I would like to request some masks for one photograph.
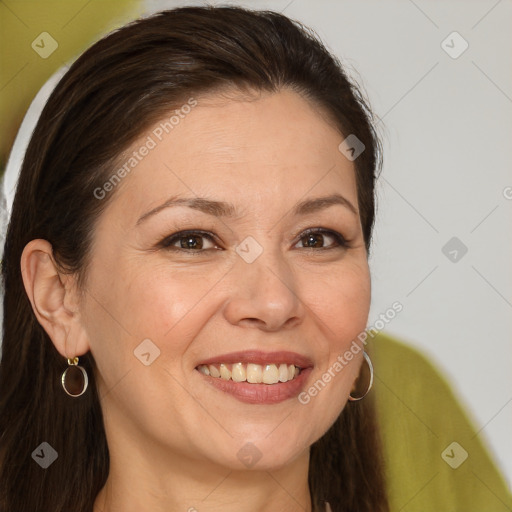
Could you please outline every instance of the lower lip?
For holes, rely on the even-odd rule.
[[[302,369],[300,374],[290,381],[284,383],[268,384],[253,384],[246,382],[236,382],[219,378],[207,376],[196,370],[208,383],[223,392],[230,394],[241,402],[253,404],[276,404],[299,395],[308,377],[311,372],[312,368]]]

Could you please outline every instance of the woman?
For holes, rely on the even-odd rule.
[[[62,78],[45,106],[28,147],[18,183],[4,249],[4,336],[0,383],[0,511],[162,511],[175,510],[388,511],[375,414],[369,391],[373,375],[370,359],[364,350],[364,333],[370,305],[369,252],[374,215],[374,181],[380,165],[380,148],[365,101],[340,64],[307,29],[279,14],[234,8],[192,7],[163,12],[113,32],[86,51]]]

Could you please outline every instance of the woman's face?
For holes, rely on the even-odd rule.
[[[326,432],[345,405],[362,362],[362,350],[347,364],[337,364],[366,325],[370,300],[370,282],[366,251],[359,217],[354,165],[337,149],[344,137],[297,93],[284,91],[252,98],[197,97],[197,105],[183,109],[176,124],[156,124],[126,153],[127,175],[107,193],[116,194],[98,221],[92,248],[92,259],[81,309],[82,320],[97,367],[98,386],[109,443],[130,443],[131,449],[183,460],[199,459],[231,468],[282,466],[307,453],[308,447]],[[302,373],[290,381],[271,384],[238,381],[245,379],[285,380],[296,372],[283,364],[303,367]],[[310,201],[337,196],[338,200]],[[316,393],[307,391],[317,382]]]

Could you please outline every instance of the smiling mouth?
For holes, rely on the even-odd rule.
[[[302,368],[292,364],[283,363],[277,364],[267,364],[263,365],[251,363],[240,363],[226,364],[222,363],[218,364],[202,364],[196,367],[199,372],[206,376],[234,382],[245,382],[253,384],[266,384],[270,385],[292,381],[300,375]]]

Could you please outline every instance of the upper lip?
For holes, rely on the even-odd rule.
[[[233,352],[212,357],[206,360],[201,361],[197,366],[202,365],[219,364],[224,363],[229,364],[240,363],[250,363],[263,365],[266,364],[277,364],[281,363],[292,364],[301,368],[307,368],[313,366],[311,359],[306,356],[294,352],[286,351],[281,351],[265,352],[257,350],[244,351]]]

